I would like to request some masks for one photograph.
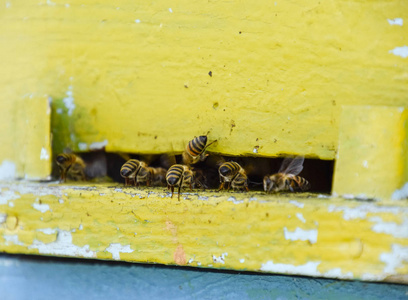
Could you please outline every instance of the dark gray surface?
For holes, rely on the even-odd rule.
[[[368,283],[353,281],[340,281],[325,279],[316,279],[301,277],[213,271],[202,269],[196,269],[169,267],[156,265],[147,265],[107,262],[91,260],[81,260],[0,254],[0,299],[4,300],[23,299],[241,299],[371,299],[408,299],[408,286],[392,284]]]

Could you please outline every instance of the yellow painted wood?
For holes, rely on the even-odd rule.
[[[408,157],[407,153],[408,147],[408,109],[401,107],[361,106],[345,106],[343,110],[340,127],[338,157],[337,157],[334,176],[333,192],[341,195],[345,194],[363,197],[390,198],[396,190],[401,188],[408,180]]]
[[[25,2],[8,2],[0,8],[0,30],[1,102],[12,101],[1,112],[7,128],[16,124],[10,113],[25,103],[24,94],[50,95],[52,99],[53,134],[56,153],[67,147],[81,151],[106,145],[106,150],[145,153],[180,152],[193,136],[209,133],[209,138],[219,141],[208,150],[233,155],[254,154],[257,148],[258,155],[273,156],[284,153],[299,154],[333,160],[337,147],[340,107],[346,104],[403,106],[407,104],[408,80],[406,73],[408,61],[405,57],[408,32],[394,18],[408,19],[408,4],[405,0],[391,1],[273,1],[257,0],[246,3],[220,1],[200,3],[185,0],[152,2],[120,0],[110,3],[101,0],[81,1],[56,1]]]
[[[5,252],[92,258],[222,269],[241,270],[378,281],[393,281],[407,283],[408,265],[408,202],[385,202],[381,203],[350,201],[324,196],[314,197],[306,194],[268,195],[259,192],[243,193],[221,193],[212,191],[184,193],[180,201],[161,188],[147,189],[127,188],[103,184],[79,186],[48,184],[2,182],[0,196],[0,250]]]
[[[14,178],[16,177],[28,179],[48,179],[51,171],[52,154],[50,133],[51,111],[48,95],[40,96],[28,94],[23,97],[23,101],[18,101],[16,104],[11,101],[6,101],[0,104],[0,110],[4,109],[5,115],[3,120],[4,126],[0,126],[0,142],[2,146],[0,148],[0,178]]]

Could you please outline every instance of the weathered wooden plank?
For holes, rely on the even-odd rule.
[[[164,189],[141,189],[95,185],[70,186],[66,185],[2,182],[1,187],[0,210],[0,250],[5,252],[92,258],[222,269],[243,270],[334,278],[357,279],[372,281],[393,281],[407,283],[408,263],[408,202],[386,202],[381,203],[349,201],[323,196],[301,195],[267,195],[258,192],[244,193],[219,193],[214,191],[185,193],[179,202],[175,196],[172,200]]]

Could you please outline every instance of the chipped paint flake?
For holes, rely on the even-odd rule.
[[[106,247],[106,251],[111,253],[112,254],[112,258],[116,260],[120,260],[120,253],[131,253],[135,250],[131,249],[130,245],[128,245],[124,246],[118,243],[111,243],[107,249]]]
[[[397,18],[393,19],[387,19],[387,20],[390,25],[394,25],[403,26],[403,19],[401,18]]]
[[[244,263],[245,261],[245,259],[243,258],[239,260],[241,262],[239,263]]]
[[[304,203],[299,202],[294,200],[292,200],[288,202],[296,206],[297,207],[302,208],[304,207]]]
[[[222,255],[218,257],[217,257],[214,255],[212,255],[212,258],[214,263],[219,263],[224,264],[225,262],[225,257],[228,256],[228,253],[222,253]]]
[[[63,98],[63,103],[64,101],[65,106],[68,110],[68,115],[71,116],[76,106],[74,102],[73,91],[72,92],[73,88],[72,85],[70,85],[67,92],[66,91],[66,96],[67,97]]]
[[[47,151],[44,147],[42,147],[40,155],[40,160],[49,160],[50,157]]]
[[[35,230],[38,231],[48,235],[55,234],[57,231],[57,229],[49,228],[44,228],[43,229],[39,229]]]
[[[408,46],[403,46],[401,47],[397,47],[391,50],[389,50],[389,53],[391,53],[397,56],[402,56],[400,57],[404,58],[408,57]]]
[[[408,219],[404,219],[404,221],[400,224],[399,224],[392,222],[384,222],[381,217],[376,216],[369,219],[369,221],[375,222],[376,223],[371,229],[375,232],[388,234],[393,236],[397,238],[408,238]]]
[[[401,267],[403,263],[407,263],[408,261],[408,247],[397,244],[392,244],[392,251],[389,253],[382,253],[380,256],[380,260],[386,264],[384,268],[384,273],[389,274],[395,274],[397,268]]]
[[[95,142],[91,144],[90,143],[89,149],[92,150],[98,150],[103,148],[108,145],[108,140],[105,139],[104,141],[100,142]]]
[[[299,240],[304,241],[309,241],[313,244],[317,242],[318,231],[316,229],[306,230],[302,229],[298,227],[293,232],[289,231],[285,226],[284,228],[284,235],[286,240],[290,240],[295,241]]]
[[[12,179],[16,177],[16,166],[14,162],[8,160],[4,160],[0,166],[0,180]]]
[[[236,200],[236,198],[232,196],[228,198],[227,201],[234,202],[232,203],[237,204],[244,203],[244,200]]]
[[[0,224],[5,223],[7,218],[7,214],[3,213],[0,213]]]
[[[28,249],[38,249],[39,253],[42,254],[61,255],[82,257],[93,258],[97,257],[95,251],[91,251],[89,245],[86,245],[82,247],[77,246],[72,243],[72,232],[68,231],[57,229],[57,237],[55,241],[50,243],[44,243],[35,239],[31,246],[28,246]]]
[[[353,279],[354,277],[353,272],[342,273],[342,272],[341,268],[334,268],[322,274],[325,277],[333,278],[348,279]]]
[[[44,213],[49,210],[50,210],[50,208],[48,204],[45,204],[33,203],[32,207],[37,210],[38,210],[43,213]]]
[[[79,143],[78,144],[78,149],[82,151],[84,151],[88,150],[88,144],[86,143],[81,142]]]
[[[404,185],[401,189],[397,190],[392,194],[391,199],[394,200],[398,200],[407,199],[408,197],[408,182],[404,184]]]
[[[14,191],[10,190],[1,190],[0,193],[0,205],[4,205],[8,204],[8,201],[20,198],[20,195],[16,194]]]
[[[305,218],[304,218],[302,213],[296,213],[296,217],[301,221],[304,223],[306,223],[306,222]]]
[[[7,234],[3,235],[4,238],[6,242],[5,243],[6,245],[10,245],[8,244],[13,243],[15,245],[25,246],[25,244],[19,241],[18,236],[19,235],[5,235]]]
[[[297,266],[289,264],[274,263],[273,261],[269,261],[267,262],[261,266],[260,270],[263,271],[268,272],[288,274],[293,274],[313,276],[317,276],[321,275],[317,268],[321,262],[316,262],[310,261],[303,265],[299,265]]]

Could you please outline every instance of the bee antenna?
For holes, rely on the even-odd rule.
[[[259,185],[263,185],[263,182],[258,182],[252,181],[248,179],[248,182],[252,184],[253,185],[258,186]]]

